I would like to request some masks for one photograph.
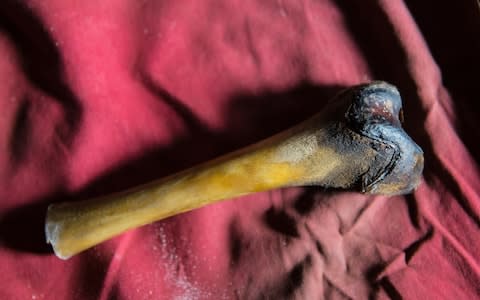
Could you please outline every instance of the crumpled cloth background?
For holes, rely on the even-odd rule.
[[[223,1],[150,1],[124,0],[84,1],[46,0],[16,1],[0,1],[0,291],[0,299],[367,299],[472,299],[480,297],[480,204],[478,78],[480,67],[480,11],[477,1],[402,1],[398,0],[314,1],[261,0]],[[43,224],[48,203],[79,200],[124,189],[172,173],[239,148],[287,128],[320,110],[329,98],[345,87],[375,79],[385,80],[398,86],[403,98],[407,133],[425,150],[424,181],[414,194],[402,197],[371,197],[353,193],[334,193],[318,188],[291,188],[248,196],[214,205],[133,230],[66,261],[56,258],[44,241]]]

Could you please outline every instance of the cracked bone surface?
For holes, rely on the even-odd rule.
[[[51,244],[57,257],[65,259],[128,230],[219,201],[247,194],[283,187],[312,185],[353,190],[373,194],[395,195],[409,193],[419,184],[423,167],[423,152],[401,128],[402,111],[400,94],[395,87],[385,82],[375,82],[353,87],[339,94],[318,114],[292,128],[251,146],[176,174],[119,193],[77,202],[56,203],[49,206],[46,219],[45,230],[47,242]]]

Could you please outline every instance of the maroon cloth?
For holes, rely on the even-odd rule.
[[[0,299],[322,299],[364,298],[446,299],[472,299],[480,297],[480,196],[478,108],[480,57],[480,15],[477,1],[406,1],[394,0],[318,1],[274,0],[243,1],[156,1],[122,0],[86,1],[45,0],[17,1],[0,1]],[[406,130],[425,151],[424,181],[413,195],[389,198],[326,191],[319,188],[295,188],[271,191],[227,201],[136,229],[65,261],[56,258],[44,241],[43,225],[47,204],[60,201],[73,201],[121,190],[172,173],[249,144],[288,127],[320,110],[329,98],[344,87],[374,79],[385,80],[398,86],[404,101]]]

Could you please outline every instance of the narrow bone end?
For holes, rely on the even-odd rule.
[[[59,249],[58,244],[60,232],[60,224],[52,219],[50,214],[51,214],[52,209],[55,205],[53,204],[48,206],[47,213],[45,224],[45,233],[46,241],[47,243],[52,245],[53,250],[56,256],[61,259],[66,260],[72,256],[73,255],[66,255]]]

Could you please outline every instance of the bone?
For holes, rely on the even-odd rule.
[[[252,193],[285,187],[317,185],[329,188],[352,190],[370,194],[398,195],[412,192],[419,185],[423,168],[423,152],[401,128],[402,106],[400,94],[394,86],[384,82],[374,82],[349,88],[332,99],[324,110],[296,126],[251,146],[176,174],[134,188],[123,192],[83,201],[50,204],[47,212],[45,230],[47,243],[51,244],[56,255],[60,258],[65,259],[131,229],[226,199],[230,199]]]

